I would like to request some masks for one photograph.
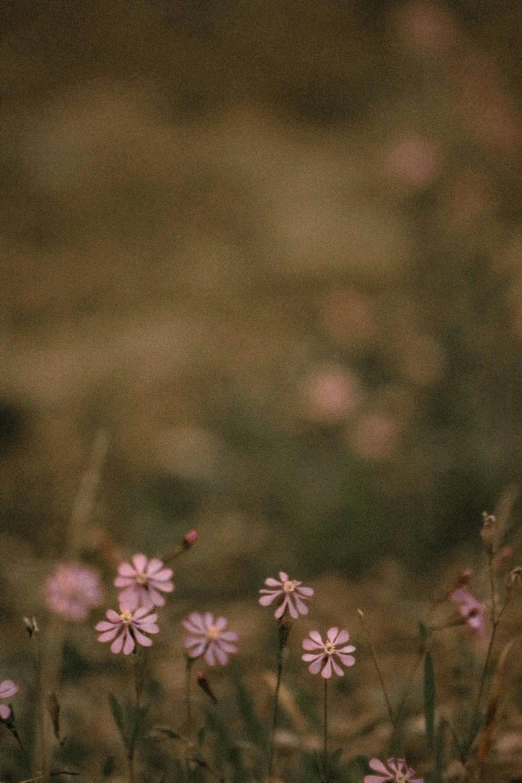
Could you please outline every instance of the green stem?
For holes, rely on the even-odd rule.
[[[192,723],[192,706],[191,683],[191,675],[192,669],[195,659],[190,658],[187,654],[186,659],[186,668],[185,691],[186,713],[186,730],[187,734],[190,734]]]
[[[330,775],[328,768],[328,678],[325,676],[324,683],[324,783],[328,783]]]
[[[280,620],[279,627],[279,638],[276,685],[275,689],[271,736],[269,753],[268,776],[268,781],[271,781],[275,752],[275,734],[277,729],[279,710],[279,695],[282,677],[284,662],[284,654],[291,627],[291,622],[285,616]]]

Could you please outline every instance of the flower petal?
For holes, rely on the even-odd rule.
[[[279,581],[273,578],[267,578],[264,583],[269,587],[277,587],[281,588],[283,584]]]
[[[336,645],[340,645],[344,644],[349,641],[350,636],[347,630],[341,630],[336,639]]]
[[[282,595],[282,591],[277,591],[279,592],[274,592],[270,594],[262,595],[259,599],[259,604],[263,606],[267,606],[271,604],[275,599],[277,596]]]
[[[98,638],[98,641],[104,643],[110,641],[116,637],[120,630],[120,627],[114,627],[113,629],[102,633]]]
[[[386,775],[389,775],[390,773],[383,763],[383,762],[376,758],[374,758],[368,762],[371,769]]]
[[[322,666],[323,660],[323,656],[319,656],[316,661],[315,661],[308,667],[309,671],[313,674],[318,674],[320,671]]]
[[[308,638],[305,638],[302,643],[302,645],[303,649],[308,650],[324,650],[324,645],[316,643],[316,642]]]
[[[321,676],[326,679],[330,678],[332,675],[332,661],[331,656],[328,656],[328,660],[327,660],[325,665],[321,672]]]
[[[149,576],[153,576],[153,574],[156,579],[159,572],[160,572],[164,565],[163,561],[158,558],[151,558],[148,562],[146,568],[146,572]],[[172,575],[171,569],[167,569],[170,573]]]
[[[129,577],[136,578],[136,570],[130,563],[126,562],[121,564],[118,568],[118,575],[121,577]]]
[[[209,666],[214,666],[216,665],[216,661],[214,653],[214,645],[215,644],[211,643],[205,653],[204,658],[205,660]]]
[[[126,655],[131,654],[135,647],[135,643],[134,639],[127,628],[124,635],[125,636],[123,649],[123,653]]]
[[[331,643],[335,643],[337,637],[339,633],[339,628],[337,627],[331,627],[327,632],[327,638]]]
[[[143,554],[139,553],[140,554],[136,554],[132,557],[132,561],[138,573],[146,573],[147,564],[149,559]]]
[[[149,647],[153,644],[152,640],[138,629],[134,627],[134,635],[137,642],[142,646]]]
[[[123,633],[117,637],[112,644],[110,648],[112,652],[116,654],[122,651],[124,640],[124,633]]]
[[[11,713],[11,709],[6,705],[1,704],[0,707],[0,718],[4,720],[8,720],[7,719]]]
[[[0,698],[9,698],[14,695],[19,691],[19,686],[14,681],[10,680],[4,680],[0,685]]]
[[[295,592],[293,596],[294,598],[295,604],[298,612],[302,615],[304,615],[308,614],[309,610],[309,609],[300,597],[299,597]]]

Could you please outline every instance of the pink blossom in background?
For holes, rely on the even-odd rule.
[[[145,607],[140,607],[134,611],[120,605],[120,613],[110,609],[106,613],[107,619],[96,624],[95,628],[100,634],[98,641],[105,643],[113,640],[110,648],[113,653],[118,653],[122,651],[126,655],[130,654],[138,644],[147,647],[152,646],[152,640],[144,634],[154,634],[159,632],[157,621],[157,614],[146,614],[149,610]]]
[[[399,445],[400,426],[398,420],[386,413],[375,412],[366,414],[353,424],[353,428],[348,433],[349,444],[354,453],[359,457],[366,460],[375,461],[385,460],[390,458]]]
[[[327,638],[324,643],[321,636],[317,631],[311,631],[308,638],[304,639],[302,645],[305,650],[312,651],[303,655],[302,660],[310,662],[309,671],[313,674],[320,673],[323,678],[330,678],[334,671],[338,676],[343,676],[344,672],[335,659],[337,658],[346,668],[355,664],[355,659],[350,653],[354,652],[356,648],[352,645],[345,645],[349,640],[349,634],[347,630],[340,630],[336,627],[331,627],[327,633]]]
[[[70,620],[77,621],[85,620],[92,608],[100,605],[103,599],[103,593],[98,572],[91,568],[80,564],[60,564],[47,579],[44,586],[44,596],[47,607],[50,611],[60,614]]]
[[[375,758],[369,761],[370,768],[381,774],[375,775],[368,775],[364,777],[364,783],[424,783],[423,778],[415,778],[415,771],[408,767],[404,759],[398,759],[396,763],[394,758],[387,759],[386,765],[378,759]]]
[[[452,13],[438,4],[424,0],[415,0],[401,7],[396,17],[396,23],[399,35],[408,49],[430,58],[445,53],[458,42],[459,32],[456,20]]]
[[[16,683],[11,680],[6,680],[0,683],[0,699],[6,699],[10,698],[14,695],[19,691],[19,687]],[[6,705],[0,704],[0,718],[4,720],[8,718],[11,713],[11,709]]]
[[[135,554],[132,558],[133,566],[129,563],[123,563],[119,566],[118,575],[114,582],[115,587],[123,588],[119,596],[120,604],[126,608],[132,611],[141,606],[150,611],[156,606],[164,606],[165,599],[161,592],[171,593],[175,588],[171,580],[173,573],[172,569],[164,567],[163,561],[157,558],[148,559],[144,554]]]
[[[283,598],[274,614],[277,619],[281,618],[286,610],[290,615],[293,619],[297,619],[299,614],[306,615],[309,611],[304,601],[310,599],[314,593],[314,589],[307,587],[302,587],[302,582],[295,580],[290,580],[288,576],[285,572],[279,572],[279,581],[273,578],[266,578],[265,583],[269,589],[260,589],[261,597],[258,602],[263,606],[267,606],[274,602],[277,598]]]
[[[234,643],[238,641],[239,637],[237,633],[225,630],[228,623],[227,618],[221,617],[214,619],[214,615],[209,612],[201,613],[193,612],[181,623],[191,634],[184,639],[184,645],[188,652],[189,657],[195,659],[203,656],[209,667],[218,664],[227,665],[229,655],[237,652],[237,648]]]
[[[350,417],[358,406],[360,395],[359,385],[354,376],[350,375],[342,366],[334,365],[313,371],[303,382],[301,391],[303,399],[303,406],[306,417],[312,421],[327,423],[334,423]]]
[[[424,188],[429,186],[439,174],[442,164],[440,151],[434,142],[421,136],[412,135],[401,140],[387,152],[386,169],[389,175],[403,184],[415,190]]]
[[[472,634],[484,636],[485,632],[485,624],[484,607],[465,587],[459,587],[453,591],[450,595],[451,600],[458,604],[461,616],[465,619],[468,628]]]

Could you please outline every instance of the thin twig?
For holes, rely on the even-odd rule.
[[[379,680],[386,704],[391,722],[395,732],[397,729],[397,718],[394,713],[389,695],[385,683],[382,671],[377,658],[372,640],[368,631],[364,617],[364,613],[359,609],[357,610],[361,625],[365,633],[370,652]]]

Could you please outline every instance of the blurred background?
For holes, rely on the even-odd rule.
[[[325,572],[359,574],[389,554],[420,575],[452,546],[476,539],[481,517],[506,487],[520,482],[522,469],[522,158],[521,6],[518,2],[393,0],[48,0],[3,0],[0,78],[2,94],[0,164],[2,307],[0,313],[0,513],[4,551],[15,558],[61,558],[73,502],[99,427],[109,434],[110,444],[91,530],[82,545],[94,551],[106,534],[124,552],[162,553],[192,525],[202,533],[200,563],[209,566],[213,589],[234,595],[283,567],[307,578]]]

